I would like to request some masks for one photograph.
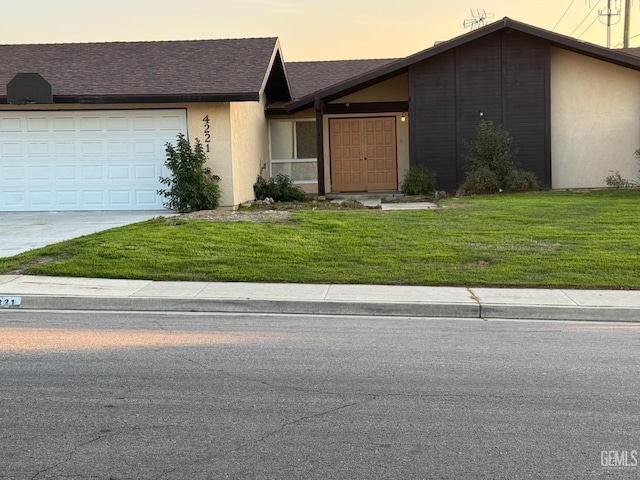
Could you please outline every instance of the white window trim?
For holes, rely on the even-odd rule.
[[[275,119],[269,121],[269,148],[270,170],[270,175],[273,170],[270,166],[274,164],[295,163],[318,163],[318,158],[304,158],[282,159],[274,159],[272,151],[272,133],[271,126],[275,123],[293,123],[293,147],[294,157],[297,157],[297,130],[295,127],[296,123],[307,122],[316,123],[316,119]],[[293,180],[293,184],[316,184],[318,180],[309,180],[297,181]]]

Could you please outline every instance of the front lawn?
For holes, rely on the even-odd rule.
[[[288,221],[262,223],[185,220],[179,218],[157,219],[88,236],[0,260],[0,273],[175,280],[431,285],[472,286],[557,287],[640,289],[640,189],[537,193],[444,199],[439,210],[397,211],[367,210],[326,211],[295,210]]]

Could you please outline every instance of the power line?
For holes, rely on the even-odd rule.
[[[623,42],[622,41],[618,43],[614,48],[622,47],[623,46]],[[628,40],[634,39],[635,38],[640,37],[640,34],[633,36],[628,38]]]
[[[556,23],[552,29],[552,31],[556,31],[555,30],[558,25],[566,15],[573,4],[575,0],[571,0],[571,1],[566,9],[560,18]]]
[[[597,16],[592,22],[578,37],[579,38],[580,38],[594,25],[597,20],[599,20],[599,16]]]
[[[601,0],[598,0],[594,5],[587,15],[584,18],[578,25],[568,36],[572,36],[582,25],[596,8],[599,4]],[[597,20],[600,17],[596,17]]]

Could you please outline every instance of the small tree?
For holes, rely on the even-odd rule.
[[[163,205],[167,208],[182,213],[199,210],[208,210],[218,208],[221,194],[218,183],[220,179],[217,175],[212,174],[210,169],[205,166],[207,158],[203,150],[201,142],[196,138],[193,150],[183,133],[177,135],[177,143],[175,147],[170,143],[165,144],[166,158],[165,165],[173,174],[168,177],[160,177],[160,182],[169,188],[158,190],[158,194],[168,199]]]
[[[512,147],[512,139],[509,133],[500,126],[496,126],[493,122],[486,120],[481,120],[478,126],[476,139],[470,142],[463,142],[467,152],[464,158],[468,167],[467,175],[462,186],[465,191],[472,193],[496,193],[502,190],[521,191],[538,189],[537,181],[534,174],[517,168],[514,159],[517,151]]]

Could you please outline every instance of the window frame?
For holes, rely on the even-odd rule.
[[[308,158],[297,158],[298,153],[297,136],[297,123],[303,123],[303,122],[316,124],[316,120],[311,118],[307,119],[275,119],[269,120],[269,162],[270,160],[269,170],[270,176],[273,177],[273,171],[272,164],[313,163],[317,164],[318,160],[316,152],[316,157]],[[272,134],[272,125],[276,123],[289,123],[293,125],[292,131],[293,133],[293,152],[294,158],[290,159],[274,159],[273,155]],[[315,180],[292,180],[293,184],[308,185],[317,184],[317,173]]]

